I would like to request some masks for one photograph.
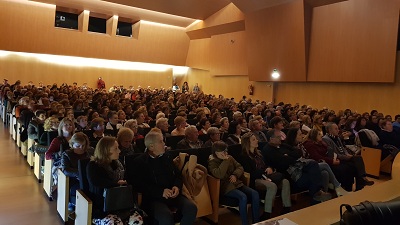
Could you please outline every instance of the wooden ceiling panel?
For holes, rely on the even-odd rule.
[[[345,1],[349,1],[347,0],[303,0],[306,2],[304,3],[308,3],[308,4],[313,7],[317,7],[327,5],[341,2]]]
[[[257,11],[262,9],[271,7],[279,5],[288,3],[294,1],[292,0],[231,0],[231,2],[235,4],[242,12],[247,13]]]
[[[232,2],[229,0],[149,0],[106,0],[109,2],[113,2],[119,4],[151,10],[184,17],[203,20],[207,18]]]

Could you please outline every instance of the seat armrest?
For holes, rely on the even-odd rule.
[[[58,179],[57,198],[57,210],[60,216],[64,222],[68,221],[68,213],[69,193],[69,177],[65,175],[61,169],[57,170],[58,175]]]
[[[76,216],[75,220],[75,224],[84,225],[91,225],[92,219],[92,202],[88,196],[84,194],[85,193],[81,190],[77,190],[76,195],[76,203],[75,212]]]
[[[219,209],[219,205],[220,189],[220,179],[218,179],[210,175],[207,175],[207,181],[210,194],[211,201],[212,205],[212,214],[206,216],[215,223],[218,223],[218,219],[219,213],[218,214]]]

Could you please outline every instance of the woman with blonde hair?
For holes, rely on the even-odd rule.
[[[124,168],[119,159],[120,152],[116,138],[108,136],[105,136],[99,140],[96,146],[93,157],[87,166],[87,176],[89,184],[89,189],[92,195],[93,207],[93,223],[97,225],[126,224],[142,224],[143,222],[142,218],[137,215],[137,211],[135,210],[126,218],[121,218],[116,215],[103,211],[104,205],[104,189],[108,188],[117,187],[123,185],[128,185],[124,177],[125,175]],[[132,221],[136,219],[140,221]]]
[[[53,131],[57,131],[58,130],[59,122],[58,118],[54,116],[51,116],[46,119],[43,126],[44,130],[44,133],[40,136],[39,143],[41,145],[46,145],[47,147],[48,143],[53,139],[49,140],[48,139],[48,133]]]
[[[261,153],[258,149],[258,139],[250,132],[243,135],[241,139],[242,150],[242,154],[240,158],[240,163],[243,167],[246,172],[250,173],[250,187],[257,190],[266,191],[264,199],[265,199],[264,206],[264,212],[260,219],[261,221],[264,220],[269,219],[272,211],[273,202],[275,198],[278,188],[281,188],[281,196],[283,204],[283,209],[281,214],[286,214],[284,213],[290,212],[291,203],[290,194],[290,184],[288,180],[284,178],[284,175],[280,173],[275,171],[275,169],[268,165],[264,162],[263,157]]]

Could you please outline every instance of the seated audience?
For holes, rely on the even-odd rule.
[[[142,193],[143,198],[142,205],[145,211],[156,220],[155,223],[166,225],[171,225],[175,224],[171,208],[175,208],[183,216],[179,224],[186,225],[193,224],[195,221],[197,212],[197,208],[195,204],[184,196],[181,192],[183,183],[181,173],[174,164],[172,159],[165,152],[165,145],[163,141],[163,136],[157,132],[149,132],[145,138],[145,143],[147,150],[144,154],[138,157],[134,161],[135,182],[134,186]]]
[[[194,149],[201,148],[203,144],[201,140],[199,140],[198,135],[199,137],[197,129],[195,126],[191,125],[192,126],[188,126],[185,130],[185,138],[178,142],[177,145],[177,149]]]
[[[117,138],[118,146],[120,151],[119,158],[122,164],[125,165],[125,157],[131,155],[133,155],[135,152],[134,145],[131,143],[133,143],[134,135],[133,131],[131,129],[124,127],[123,127],[118,131]]]
[[[249,127],[251,130],[251,131],[260,143],[261,142],[265,142],[267,141],[267,137],[266,136],[262,131],[262,125],[258,120],[254,119],[253,119],[249,121]]]
[[[240,124],[236,121],[234,121],[229,124],[228,132],[229,134],[227,139],[226,142],[229,145],[241,144],[241,133],[242,133]]]
[[[104,119],[100,117],[99,117],[92,120],[90,125],[91,129],[92,132],[88,135],[88,137],[92,147],[94,148],[99,140],[105,136],[104,133]]]
[[[291,203],[290,194],[290,184],[288,180],[283,177],[283,174],[276,172],[274,168],[271,167],[265,163],[261,154],[260,150],[258,150],[258,141],[253,133],[246,133],[242,138],[242,154],[240,158],[239,162],[243,167],[245,172],[250,173],[250,187],[257,190],[266,191],[264,199],[264,212],[260,219],[261,221],[269,219],[271,215],[272,211],[273,203],[275,199],[278,188],[278,186],[281,190],[281,196],[283,204],[283,209],[281,213],[282,214],[290,212]]]
[[[385,145],[391,145],[399,149],[400,147],[400,133],[396,130],[393,127],[393,123],[385,119],[380,124],[381,129],[379,133],[378,134],[380,140],[379,141],[379,146],[382,150],[382,154],[381,158],[383,159],[387,157],[390,153],[390,152],[386,147]]]
[[[283,145],[281,139],[279,130],[272,130],[267,133],[270,138],[268,143],[262,151],[265,163],[275,168],[279,172],[285,175],[296,186],[301,189],[308,189],[310,195],[311,195],[314,202],[319,202],[331,199],[331,195],[323,191],[323,179],[317,162],[313,160],[307,160],[303,159],[301,150],[293,148],[287,145]]]
[[[53,116],[51,116],[46,119],[43,126],[44,131],[42,135],[40,136],[39,143],[40,145],[44,145],[47,146],[52,140],[52,138],[50,137],[51,140],[48,140],[48,133],[55,132],[53,131],[58,132],[59,122],[58,118]]]
[[[342,142],[339,136],[339,130],[338,126],[334,123],[326,123],[326,129],[327,133],[323,136],[322,140],[327,144],[328,148],[328,155],[333,158],[337,157],[341,163],[345,163],[352,166],[356,169],[356,184],[357,190],[362,189],[366,185],[373,185],[374,183],[373,181],[369,181],[366,177],[365,167],[364,162],[362,157],[358,155],[353,155],[349,153],[352,151],[348,151],[346,147]]]
[[[202,147],[204,148],[209,147],[211,147],[216,141],[220,141],[221,139],[221,134],[219,129],[215,127],[210,127],[207,131],[207,135],[208,135],[210,139],[205,142]]]
[[[27,130],[28,138],[31,139],[35,140],[37,142],[39,141],[40,135],[44,133],[44,123],[46,119],[46,112],[42,110],[37,110],[35,114],[35,118],[32,119],[29,124]]]
[[[211,126],[211,125],[210,121],[206,118],[202,118],[199,123],[199,127],[201,128],[199,131],[199,135],[207,135],[207,131]]]
[[[108,121],[105,127],[105,132],[106,132],[112,136],[116,136],[118,132],[118,131],[122,126],[123,125],[119,123],[118,115],[117,112],[113,111],[109,111],[107,115],[107,116]]]
[[[124,168],[118,159],[120,151],[118,147],[118,144],[115,138],[107,136],[100,139],[100,140],[96,146],[92,159],[87,166],[87,177],[89,185],[89,188],[92,199],[92,211],[93,223],[97,225],[108,224],[142,224],[144,221],[133,221],[138,218],[133,215],[138,212],[136,210],[132,210],[126,218],[121,218],[114,214],[104,211],[104,189],[107,188],[117,187],[123,185],[128,185],[125,179]]]
[[[133,120],[134,118],[137,122],[139,128],[150,128],[150,126],[146,123],[145,122],[145,116],[143,112],[138,110],[133,113]]]
[[[251,199],[252,211],[252,223],[257,223],[259,220],[259,196],[258,192],[242,183],[241,177],[243,176],[244,170],[242,166],[232,157],[228,153],[227,146],[223,141],[218,141],[213,144],[212,149],[212,155],[210,155],[208,165],[209,173],[216,178],[220,179],[220,194],[224,196],[236,199],[239,201],[239,209],[242,225],[248,225],[247,212],[247,198]]]
[[[75,207],[76,190],[78,190],[80,186],[79,182],[78,165],[78,161],[82,159],[89,159],[89,152],[90,144],[87,135],[81,132],[79,132],[74,134],[71,138],[69,142],[70,149],[66,150],[62,155],[61,161],[61,165],[60,167],[64,174],[69,177],[69,189],[70,194],[68,208],[71,211],[73,211]]]
[[[75,132],[81,132],[86,131],[90,129],[88,126],[88,121],[86,116],[78,116],[76,120],[75,128]]]
[[[164,138],[167,137],[172,136],[170,135],[172,134],[168,133],[169,129],[168,119],[166,118],[160,118],[156,120],[156,128],[158,128],[162,131]]]
[[[284,121],[281,116],[276,116],[272,118],[270,122],[270,127],[273,129],[278,131],[280,135],[282,141],[284,141],[286,139],[286,135],[283,131],[284,127]]]
[[[129,119],[129,120],[125,122],[124,127],[126,127],[132,130],[134,134],[134,141],[136,141],[138,139],[144,139],[144,136],[138,133],[138,125],[136,120],[134,119]]]
[[[352,188],[356,174],[355,168],[351,165],[341,161],[333,156],[328,154],[328,147],[326,143],[322,139],[322,133],[316,129],[312,129],[308,134],[308,138],[303,145],[309,158],[311,158],[321,163],[322,162],[327,163],[333,172],[334,176],[330,175],[330,182],[334,185],[336,192],[338,196],[345,194],[347,194],[346,190],[347,191],[352,191]],[[360,186],[355,188],[357,190],[363,188]],[[338,177],[339,181],[335,178]],[[341,188],[342,186],[346,191]]]
[[[186,120],[185,118],[181,116],[177,116],[174,120],[174,123],[176,127],[171,133],[171,136],[181,136],[185,135],[185,130],[187,123],[186,125]]]

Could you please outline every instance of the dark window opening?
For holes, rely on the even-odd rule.
[[[89,17],[89,22],[88,31],[92,32],[103,33],[105,34],[106,32],[106,19],[99,18],[95,17]]]
[[[121,36],[132,37],[132,23],[125,22],[119,21],[118,22],[116,31],[116,35]]]
[[[61,11],[56,11],[55,20],[55,27],[59,27],[63,28],[72,29],[78,30],[78,15],[76,14],[63,12]]]

